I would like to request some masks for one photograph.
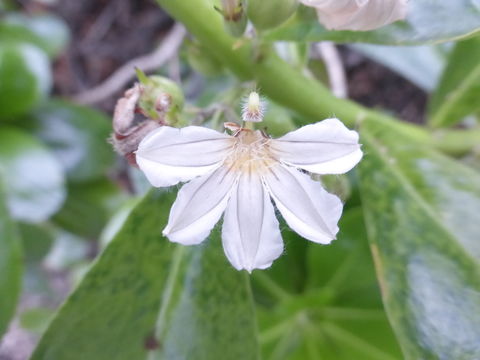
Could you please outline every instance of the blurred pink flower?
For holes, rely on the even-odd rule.
[[[327,29],[334,30],[345,30],[366,31],[375,29],[405,18],[407,13],[407,6],[408,0],[299,0],[306,6],[314,7],[317,11],[319,20]]]

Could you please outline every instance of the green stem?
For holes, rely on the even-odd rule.
[[[447,129],[435,131],[432,134],[431,141],[433,146],[442,151],[451,155],[458,156],[464,155],[472,150],[476,149],[480,150],[480,127],[475,129],[462,130],[458,129]]]
[[[237,76],[241,80],[255,80],[261,92],[273,100],[293,110],[306,119],[300,121],[299,125],[321,120],[330,117],[337,117],[350,127],[354,127],[360,124],[373,124],[377,127],[383,127],[395,133],[404,135],[412,140],[439,147],[444,150],[451,150],[453,147],[447,147],[432,138],[431,134],[419,126],[399,121],[394,118],[366,108],[354,102],[337,98],[317,80],[305,76],[300,70],[293,67],[278,57],[270,48],[244,38],[236,39],[226,33],[223,27],[223,19],[214,9],[210,0],[190,0],[186,1],[170,0],[157,0],[158,4],[176,19],[184,24],[188,29],[211,53]]]

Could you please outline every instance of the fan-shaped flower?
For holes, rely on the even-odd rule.
[[[372,30],[405,18],[407,13],[407,4],[408,0],[299,0],[306,6],[314,7],[317,11],[319,20],[327,29],[336,30],[348,30],[363,31]]]
[[[358,163],[362,156],[357,133],[348,129],[337,119],[328,119],[321,122],[305,126],[278,139],[269,138],[263,132],[236,127],[232,136],[199,126],[176,128],[164,126],[151,132],[140,144],[136,154],[138,165],[153,186],[162,187],[188,181],[179,191],[171,210],[168,223],[162,233],[172,241],[186,245],[198,244],[204,240],[224,213],[222,240],[226,256],[235,268],[248,270],[268,268],[283,251],[283,243],[271,198],[289,226],[303,237],[317,243],[328,244],[334,239],[338,230],[337,223],[342,213],[342,204],[339,198],[323,189],[321,184],[299,169],[318,174],[338,174],[346,172]],[[232,123],[227,128],[232,129]]]

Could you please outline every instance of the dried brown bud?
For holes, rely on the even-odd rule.
[[[138,103],[143,90],[141,85],[137,83],[125,92],[124,97],[118,100],[114,111],[113,122],[113,126],[114,132],[111,137],[111,142],[118,153],[126,157],[130,164],[136,166],[135,156],[134,152],[136,151],[141,140],[151,131],[163,125],[163,121],[158,119],[154,120],[148,118],[142,115],[140,119],[135,115],[141,114],[138,108]],[[159,106],[164,106],[161,100]]]

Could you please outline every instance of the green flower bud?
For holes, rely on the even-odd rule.
[[[181,126],[180,114],[184,104],[184,96],[182,91],[176,83],[169,79],[156,75],[147,77],[141,70],[136,69],[137,75],[141,85],[141,92],[138,101],[138,107],[143,114],[149,118],[155,120],[162,120],[172,126]]]
[[[221,0],[221,9],[216,8],[222,15],[224,19],[225,29],[233,36],[238,37],[242,36],[245,31],[247,23],[247,17],[245,13],[245,7],[244,0]]]
[[[249,20],[253,23],[256,29],[261,30],[269,29],[278,26],[287,20],[295,11],[298,5],[298,0],[248,0],[247,12]]]

